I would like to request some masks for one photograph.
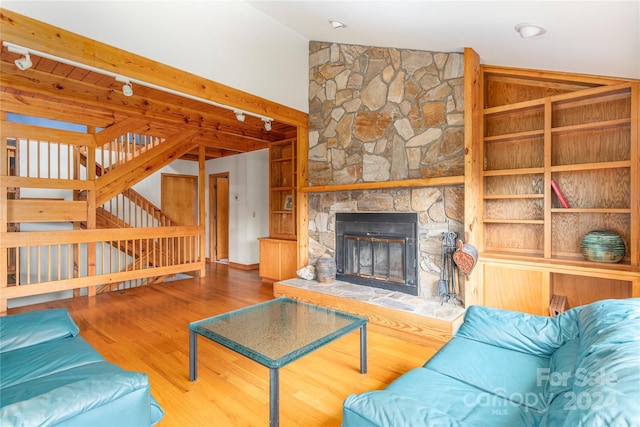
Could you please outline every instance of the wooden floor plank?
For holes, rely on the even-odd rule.
[[[160,427],[207,426],[267,426],[269,413],[269,369],[205,338],[199,337],[199,376],[196,382],[189,382],[189,323],[273,298],[273,286],[260,281],[257,271],[247,271],[230,268],[222,264],[207,265],[207,277],[179,280],[130,290],[100,294],[92,298],[82,297],[10,309],[9,314],[47,308],[66,307],[80,328],[82,334],[106,359],[127,369],[147,373],[150,378],[152,393],[166,412]],[[280,375],[280,418],[282,427],[340,426],[342,416],[342,403],[349,394],[382,388],[408,370],[421,365],[436,352],[437,343],[428,346],[370,330],[368,334],[368,374],[362,375],[359,370],[359,332],[355,331],[282,368]]]

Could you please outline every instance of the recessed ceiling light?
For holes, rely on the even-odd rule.
[[[329,21],[334,29],[338,29],[346,27],[346,25],[340,21],[331,19]]]
[[[545,33],[546,29],[538,25],[525,23],[522,23],[515,26],[515,30],[519,33],[522,38],[526,38],[541,35]]]

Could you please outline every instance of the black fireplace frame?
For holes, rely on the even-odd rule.
[[[419,295],[418,248],[417,242],[418,232],[418,213],[382,212],[348,212],[346,213],[336,213],[335,223],[336,247],[336,279],[356,284],[368,286],[415,295]],[[345,274],[345,266],[347,262],[345,250],[345,236],[367,236],[371,238],[394,239],[402,239],[404,243],[404,284],[393,281],[381,280],[371,277],[364,277],[352,274]]]

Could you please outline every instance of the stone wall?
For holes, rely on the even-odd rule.
[[[309,186],[398,181],[419,178],[464,175],[463,82],[463,54],[310,42],[309,127]],[[310,264],[326,251],[332,254],[335,248],[335,212],[419,212],[420,295],[426,297],[437,296],[437,282],[440,274],[442,231],[455,231],[461,236],[464,229],[464,192],[462,186],[413,188],[311,193],[309,197],[309,230]]]

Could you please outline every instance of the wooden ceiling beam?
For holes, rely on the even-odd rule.
[[[97,127],[106,127],[113,122],[113,115],[107,111],[89,110],[78,106],[68,105],[61,109],[58,103],[43,103],[42,100],[28,96],[5,92],[0,91],[0,107],[4,112],[11,113],[16,113],[41,118]]]
[[[22,15],[6,9],[0,9],[0,31],[3,40],[37,50],[50,53],[74,61],[101,69],[115,71],[119,74],[167,88],[193,96],[206,99],[249,112],[271,117],[280,122],[297,127],[307,127],[307,114],[302,112],[209,80],[108,45]]]
[[[260,128],[249,132],[245,130],[246,124],[240,125],[235,118],[226,120],[204,114],[200,111],[192,110],[186,107],[175,107],[176,103],[164,103],[151,98],[135,95],[131,97],[126,97],[109,87],[95,87],[84,82],[76,81],[34,70],[29,70],[21,72],[5,62],[0,63],[2,85],[16,91],[36,94],[50,102],[60,99],[68,103],[83,104],[83,108],[90,109],[112,109],[114,115],[119,113],[129,117],[137,116],[147,121],[158,120],[209,132],[214,132],[235,141],[250,141],[247,148],[240,146],[240,151],[248,151],[252,143],[262,144],[283,139],[284,135],[275,131],[266,133]],[[112,119],[109,127],[116,122]]]
[[[50,76],[41,72],[37,79],[32,75],[28,78],[19,79],[14,74],[8,73],[1,76],[2,86],[10,87],[14,90],[39,94],[42,98],[30,97],[31,102],[35,104],[40,103],[41,105],[55,103],[58,109],[61,109],[58,99],[74,103],[78,105],[83,104],[80,108],[84,112],[110,107],[114,109],[108,126],[100,125],[106,128],[118,122],[116,114],[140,124],[145,124],[150,129],[161,129],[163,123],[168,124],[168,134],[174,134],[177,129],[189,128],[199,131],[207,135],[209,145],[214,144],[221,148],[241,152],[252,151],[255,147],[262,148],[270,142],[257,138],[251,137],[226,130],[221,130],[222,126],[209,126],[186,120],[184,116],[172,116],[162,112],[154,111],[152,107],[155,103],[151,100],[147,103],[148,109],[140,114],[140,107],[131,105],[120,105],[106,104],[87,94],[88,85],[80,82],[66,81],[49,81],[49,85],[45,81]],[[50,93],[48,87],[58,87],[60,92]],[[123,129],[123,133],[135,131],[141,127],[137,126],[127,130]],[[158,136],[166,136],[166,132]],[[23,105],[15,103],[16,107]],[[54,95],[57,99],[51,99]],[[22,99],[26,99],[23,94]],[[78,121],[76,116],[74,121]]]

